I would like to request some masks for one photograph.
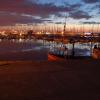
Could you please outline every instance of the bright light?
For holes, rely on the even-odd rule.
[[[45,33],[48,35],[51,33],[47,32]]]
[[[84,35],[91,35],[91,33],[84,33]]]

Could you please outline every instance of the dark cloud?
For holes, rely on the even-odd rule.
[[[13,25],[17,23],[25,24],[28,23],[38,23],[49,22],[52,20],[43,19],[35,17],[30,16],[30,15],[21,14],[6,12],[0,12],[0,25],[4,25],[2,26],[7,25]]]
[[[100,2],[99,0],[83,0],[84,3],[89,3],[90,4]]]
[[[51,3],[45,4],[37,3],[36,0],[0,0],[0,10],[2,11],[6,11],[20,13],[30,14],[34,15],[47,16],[53,14],[55,14],[59,12],[69,12],[75,9],[77,9],[82,5],[80,4],[76,4],[72,5],[66,4],[66,6],[56,6],[55,4]]]
[[[64,22],[55,22],[55,24],[64,24]]]
[[[32,22],[32,18],[24,16],[18,15],[20,14],[10,13],[5,12],[7,13],[2,12],[4,13],[0,13],[0,25],[14,25],[16,23],[27,23]]]
[[[52,20],[40,19],[35,19],[35,17],[32,21],[32,23],[41,23],[48,22],[48,23],[52,22]]]
[[[81,3],[76,3],[78,4],[69,5],[72,6],[70,7],[74,9],[78,9],[83,5]]]
[[[100,22],[82,22],[80,23],[87,24],[100,24]]]
[[[88,19],[92,17],[86,12],[81,10],[77,10],[79,11],[72,12],[70,13],[70,17],[76,19],[84,19],[82,18]]]
[[[47,16],[51,14],[56,14],[58,12],[66,12],[72,10],[72,8],[66,6],[66,7],[61,6],[57,6],[51,3],[47,4],[42,4],[34,2],[36,1],[32,2],[31,2],[27,0],[1,0],[0,3],[0,10],[3,11],[8,11],[12,12],[21,13],[29,14],[43,16]]]
[[[45,18],[49,18],[52,14],[53,15],[60,17],[65,16],[61,13],[67,12],[65,13],[69,13],[70,17],[74,18],[75,19],[79,19],[84,18],[88,19],[92,17],[87,13],[83,11],[78,11],[82,5],[80,3],[76,4],[66,4],[62,6],[58,6],[52,3],[42,4],[36,0],[0,0],[0,11],[2,12],[6,12],[1,14],[0,13],[0,18],[1,24],[20,23],[38,23],[47,22],[45,21],[50,22],[50,20],[45,20],[44,18]],[[31,16],[37,16],[42,17],[37,19]],[[25,14],[28,16],[23,16],[21,15]],[[43,18],[44,19],[40,19],[42,18]],[[85,3],[85,0],[84,1]],[[92,1],[93,3],[93,0]]]
[[[95,10],[96,8],[98,10],[98,14],[100,14],[100,3],[99,3],[95,6]]]

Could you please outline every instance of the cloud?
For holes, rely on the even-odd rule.
[[[88,19],[92,17],[86,12],[81,9],[82,10],[78,10],[82,7],[82,4],[80,3],[74,4],[70,4],[66,3],[65,5],[59,5],[59,6],[55,4],[51,3],[40,3],[39,0],[0,0],[0,10],[1,12],[5,12],[6,13],[1,13],[0,16],[0,20],[2,23],[0,24],[7,24],[5,23],[9,24],[12,23],[10,24],[19,23],[40,23],[44,22],[48,21],[46,22],[51,22],[50,16],[55,15],[53,16],[58,16],[60,18],[64,17],[64,14],[62,13],[68,13],[70,18],[77,19],[84,19],[82,18]],[[50,18],[48,20],[44,19],[46,18]],[[37,16],[38,18],[34,17]],[[85,0],[84,1],[85,3]],[[93,3],[93,0],[92,1]]]
[[[89,3],[90,4],[99,2],[99,0],[83,0],[84,3]]]
[[[48,16],[52,14],[56,14],[60,12],[70,12],[70,11],[78,9],[81,5],[80,4],[76,4],[72,5],[67,4],[64,6],[56,6],[56,5],[52,3],[42,4],[38,2],[37,4],[36,0],[0,0],[0,10],[3,11],[7,11],[11,12],[22,13],[34,15],[43,16],[43,17]]]
[[[100,14],[100,3],[99,3],[95,6],[95,10],[96,8],[98,10],[98,14]]]
[[[0,3],[0,10],[2,11],[6,11],[20,13],[30,14],[34,15],[45,16],[49,16],[47,15],[58,13],[56,12],[70,11],[70,8],[66,6],[67,7],[59,6],[59,7],[51,3],[47,4],[41,4],[34,1],[35,2],[31,2],[27,0],[1,0]]]
[[[21,14],[7,12],[3,12],[1,13],[0,14],[0,25],[14,25],[16,23],[26,23],[29,22],[27,23],[32,22],[32,18],[23,16],[19,15]]]
[[[17,23],[25,24],[28,23],[42,23],[46,21],[46,22],[50,22],[52,20],[42,19],[36,16],[24,15],[26,14],[20,14],[8,12],[0,12],[0,25],[4,25],[2,26],[7,25],[13,25]]]
[[[100,22],[96,22],[95,21],[91,22],[81,22],[84,24],[100,24]]]
[[[79,11],[75,11],[70,13],[70,17],[74,19],[84,19],[82,18],[87,19],[91,18],[91,16],[86,12],[81,10],[77,10]]]
[[[75,10],[76,8],[76,10],[80,8],[82,5],[81,3],[76,3],[78,4],[72,4],[69,6]]]

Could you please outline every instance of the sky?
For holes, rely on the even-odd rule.
[[[43,23],[41,24],[53,23],[60,24],[65,22],[65,18],[66,20],[66,22],[70,24],[76,23],[93,24],[100,24],[100,0],[0,0],[0,26],[12,25],[19,24],[27,24],[36,23],[34,24]]]

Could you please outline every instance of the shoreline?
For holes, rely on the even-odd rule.
[[[98,60],[66,60],[62,61],[10,61],[4,62],[0,61],[0,99],[3,100],[62,100],[60,99],[65,100],[95,100],[95,98],[99,99],[100,93],[100,77],[99,79],[100,73],[100,61]]]

